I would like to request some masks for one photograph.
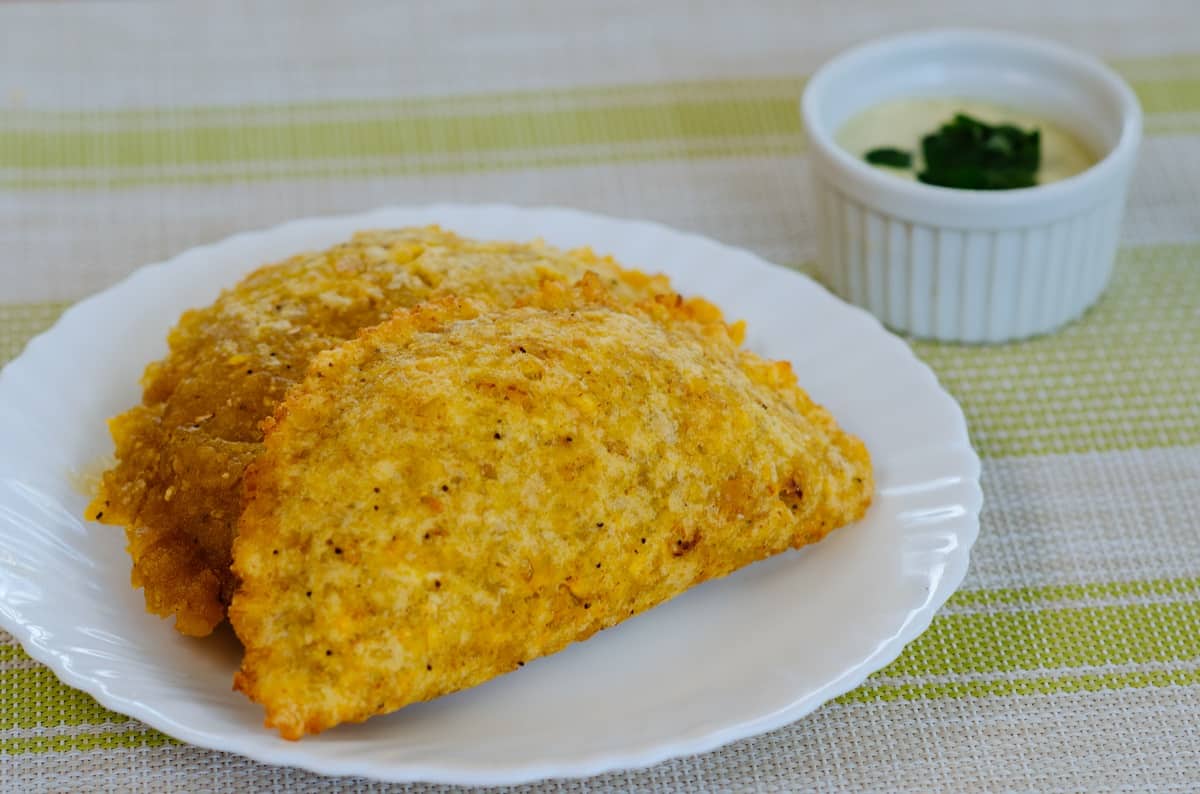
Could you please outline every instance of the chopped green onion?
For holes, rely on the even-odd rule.
[[[925,167],[917,178],[924,183],[948,187],[984,190],[992,190],[1028,187],[1036,185],[1036,174],[1041,159],[1039,130],[1025,131],[1011,124],[990,125],[960,113],[936,132],[922,138],[922,145]]]
[[[926,184],[965,189],[994,190],[1030,187],[1037,184],[1036,174],[1041,162],[1040,131],[1036,129],[1027,132],[1011,124],[990,125],[960,112],[933,133],[922,137],[922,150],[924,169],[917,174],[917,179]],[[913,153],[897,148],[883,147],[866,152],[865,159],[869,164],[906,169],[913,167]]]
[[[907,151],[895,148],[884,147],[871,150],[865,154],[865,158],[868,163],[897,168],[910,168],[912,164],[912,154]]]

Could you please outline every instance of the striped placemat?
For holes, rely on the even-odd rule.
[[[0,364],[74,302],[136,268],[193,245],[294,217],[441,200],[570,205],[621,216],[650,218],[752,249],[769,259],[802,267],[814,256],[803,139],[795,104],[807,73],[836,51],[871,35],[950,21],[1039,32],[1097,52],[1131,81],[1147,113],[1146,135],[1111,288],[1083,319],[1054,336],[994,348],[913,343],[961,403],[985,467],[982,530],[967,581],[931,626],[894,664],[800,723],[706,755],[635,772],[528,787],[532,790],[1195,790],[1200,780],[1200,346],[1200,54],[1194,3],[1166,2],[1128,8],[1019,0],[964,9],[948,0],[902,8],[878,1],[844,15],[824,2],[738,9],[682,3],[616,4],[603,9],[562,4],[401,6],[0,4],[0,31],[19,31],[0,47]],[[330,780],[182,745],[62,685],[0,631],[0,791],[376,790],[365,780]]]

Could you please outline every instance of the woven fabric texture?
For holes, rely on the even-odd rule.
[[[520,787],[521,791],[1124,791],[1195,791],[1200,784],[1200,198],[1200,20],[1195,2],[982,2],[618,3],[206,3],[202,4],[0,3],[0,363],[12,359],[70,303],[190,246],[297,217],[441,200],[563,205],[662,222],[748,248],[775,262],[803,268],[815,255],[806,156],[796,105],[806,74],[852,43],[900,29],[948,25],[997,27],[1040,34],[1096,53],[1130,80],[1146,110],[1146,133],[1111,287],[1096,307],[1063,332],[1021,344],[981,347],[912,343],[963,406],[983,464],[984,513],[970,575],[924,636],[865,684],[793,725],[710,753],[637,771]],[[65,686],[0,631],[0,791],[385,791],[393,788],[366,780],[324,778],[179,744]]]

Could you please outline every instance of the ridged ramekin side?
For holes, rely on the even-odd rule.
[[[815,175],[819,211],[819,258],[822,275],[829,287],[844,299],[868,309],[891,328],[923,338],[963,342],[1001,342],[1049,332],[1082,314],[1100,296],[1108,280],[1116,252],[1123,197],[1120,193],[1073,215],[1040,224],[1011,229],[964,229],[924,224],[895,217],[856,201]]]

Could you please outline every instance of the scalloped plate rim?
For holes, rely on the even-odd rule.
[[[768,262],[748,251],[652,221],[617,218],[570,208],[546,206],[526,207],[504,204],[439,203],[422,205],[393,205],[358,213],[291,219],[267,228],[239,232],[219,240],[192,247],[162,261],[139,267],[109,287],[68,307],[51,327],[29,341],[20,354],[0,370],[0,401],[7,385],[42,353],[38,352],[115,294],[152,278],[178,260],[252,240],[275,236],[299,227],[353,222],[363,229],[374,225],[372,219],[407,213],[437,214],[506,212],[575,218],[585,223],[618,224],[706,246],[754,267],[804,281],[823,300],[835,303],[852,321],[885,339],[891,353],[918,372],[926,387],[940,398],[954,452],[961,456],[964,513],[957,546],[923,604],[911,610],[901,627],[869,655],[820,688],[773,711],[674,744],[666,743],[639,751],[561,763],[537,762],[495,769],[396,762],[380,765],[358,757],[345,760],[306,756],[303,742],[277,747],[244,747],[219,735],[185,726],[147,703],[111,692],[104,679],[76,671],[63,651],[42,645],[37,636],[37,628],[8,605],[0,601],[0,627],[10,632],[32,658],[49,667],[63,683],[89,694],[109,710],[128,715],[170,736],[204,748],[228,752],[268,764],[294,766],[323,775],[359,775],[391,782],[424,782],[457,785],[509,785],[551,778],[584,777],[619,770],[643,768],[675,758],[711,751],[732,742],[776,729],[806,716],[824,703],[859,686],[870,674],[893,662],[904,648],[926,630],[936,612],[961,584],[968,567],[970,550],[978,534],[982,494],[979,487],[980,462],[970,444],[966,420],[958,403],[946,392],[931,369],[865,310],[845,303],[801,273]]]

